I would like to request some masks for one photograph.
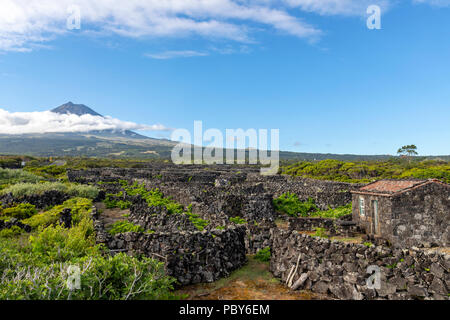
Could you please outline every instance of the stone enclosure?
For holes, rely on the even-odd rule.
[[[198,231],[185,214],[170,215],[162,207],[149,207],[138,198],[126,198],[132,201],[128,221],[154,231],[150,233],[125,233],[112,236],[106,233],[99,214],[93,214],[98,240],[106,244],[112,252],[123,251],[142,254],[156,258],[164,262],[168,273],[176,278],[181,285],[215,281],[246,263],[246,254],[253,254],[264,247],[271,247],[272,256],[270,264],[271,271],[291,288],[311,290],[338,299],[448,299],[449,277],[449,255],[437,253],[428,253],[418,248],[394,248],[379,246],[373,247],[318,238],[299,233],[303,231],[311,231],[317,227],[325,228],[332,235],[353,236],[362,230],[350,215],[337,220],[317,218],[289,218],[276,214],[271,199],[287,192],[296,193],[302,201],[312,197],[321,210],[347,205],[352,199],[352,193],[364,185],[277,176],[260,176],[258,167],[221,165],[215,166],[156,164],[144,169],[116,169],[110,168],[68,171],[68,177],[71,182],[98,184],[108,193],[115,193],[121,190],[116,185],[106,183],[121,180],[144,183],[147,188],[159,188],[165,196],[169,196],[182,205],[209,222],[203,231]],[[367,268],[370,264],[381,267],[381,289],[368,289],[365,282],[368,277]],[[245,220],[245,224],[239,225],[229,220],[236,217]],[[284,226],[279,226],[279,220],[284,220]]]

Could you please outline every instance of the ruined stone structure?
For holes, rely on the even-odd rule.
[[[425,246],[450,246],[450,186],[437,180],[415,180],[405,181],[383,180],[369,184],[353,192],[353,220],[369,234],[377,238],[387,239],[392,244],[398,247]]]

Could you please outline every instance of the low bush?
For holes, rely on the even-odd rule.
[[[317,237],[324,238],[328,238],[328,235],[326,229],[324,228],[316,227],[318,228],[314,228],[315,232],[312,236]]]
[[[2,209],[0,207],[0,216],[3,216],[15,218],[20,220],[29,218],[37,213],[35,206],[27,203],[21,203],[16,206],[8,208]]]
[[[270,247],[265,247],[265,248],[258,250],[255,256],[255,259],[261,261],[261,262],[265,262],[270,261],[271,255],[271,251]]]
[[[174,213],[182,213],[184,210],[182,205],[174,201],[169,197],[164,197],[161,191],[158,189],[147,190],[144,183],[140,185],[137,183],[135,183],[131,186],[127,186],[126,182],[122,181],[122,185],[128,195],[133,196],[139,195],[146,201],[149,206],[161,206],[166,208],[169,214]]]
[[[128,221],[124,220],[125,221],[118,221],[111,225],[108,231],[112,235],[120,233],[131,232],[138,232],[140,233],[145,231],[146,230],[142,227],[138,225],[136,225]]]
[[[83,185],[79,185],[67,183],[55,182],[46,182],[44,183],[19,183],[11,186],[2,190],[2,194],[11,193],[15,197],[19,198],[24,196],[39,195],[49,191],[59,191],[75,197],[81,197],[85,198],[94,199],[98,196],[99,190],[96,186]]]
[[[81,221],[83,217],[88,217],[92,209],[92,200],[83,198],[73,198],[66,201],[61,205],[55,206],[49,210],[41,213],[36,214],[22,222],[30,226],[35,229],[41,226],[46,227],[56,223],[59,221],[60,213],[65,209],[71,209],[72,219],[72,223],[75,224]]]
[[[189,216],[189,219],[193,224],[199,231],[203,231],[205,227],[209,225],[209,221],[204,219],[200,218],[198,214],[194,214],[190,212],[185,213]]]
[[[229,220],[231,222],[239,225],[240,224],[246,224],[247,222],[246,220],[238,216],[234,217],[230,217]]]
[[[65,180],[67,178],[66,173],[67,170],[65,166],[50,165],[46,166],[33,166],[32,164],[28,164],[24,169],[25,170],[36,175],[43,177],[47,179],[61,179]]]
[[[123,198],[123,193],[122,191],[116,194],[107,193],[104,201],[106,208],[112,209],[110,208],[119,208],[123,210],[131,207],[131,201],[125,200]]]
[[[43,178],[26,171],[19,169],[6,169],[0,168],[0,185],[6,185],[20,183],[35,183],[40,181],[44,179]]]
[[[335,160],[331,159],[319,161],[303,161],[281,166],[281,173],[290,175],[323,180],[330,180],[346,182],[360,182],[364,183],[382,179],[409,179],[411,178],[424,179],[436,178],[450,184],[450,165],[448,161],[436,160],[422,160],[418,158],[411,161],[397,158],[393,158],[385,161],[355,161],[355,162]]]
[[[106,300],[153,299],[164,299],[175,298],[171,292],[175,279],[164,274],[164,263],[145,257],[136,257],[121,253],[111,256],[107,255],[100,245],[95,245],[93,222],[80,203],[84,201],[92,202],[87,199],[72,199],[71,208],[75,210],[74,221],[72,228],[67,229],[56,223],[47,227],[41,226],[24,242],[17,237],[18,230],[8,229],[11,233],[0,239],[0,300]],[[79,270],[79,288],[71,288],[68,283],[77,284],[70,279],[76,279],[75,270]]]
[[[311,217],[330,218],[334,219],[338,219],[342,217],[347,215],[352,214],[352,203],[333,209],[331,209],[324,211],[317,211],[310,214]]]
[[[273,202],[276,211],[282,213],[286,214],[292,217],[296,217],[300,216],[304,217],[309,216],[310,213],[318,210],[318,208],[315,204],[314,199],[310,198],[304,202],[299,199],[297,195],[293,193],[288,192],[283,194],[279,197],[274,199]]]
[[[96,253],[98,249],[95,245],[95,236],[92,221],[89,217],[83,217],[80,222],[68,229],[58,224],[53,225],[46,227],[39,227],[37,235],[32,235],[29,240],[33,253],[40,257],[43,261],[52,262],[62,262],[89,255]]]
[[[21,234],[23,231],[20,227],[16,226],[12,226],[11,228],[6,228],[0,231],[0,238],[12,238],[16,236]]]

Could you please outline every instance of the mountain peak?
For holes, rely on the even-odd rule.
[[[70,101],[58,107],[51,110],[51,112],[62,114],[70,114],[81,115],[88,114],[96,116],[103,116],[101,115],[85,105],[81,104],[74,104],[74,103]]]

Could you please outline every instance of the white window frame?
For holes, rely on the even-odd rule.
[[[361,195],[359,198],[359,210],[360,216],[365,216],[365,201],[363,197]]]

